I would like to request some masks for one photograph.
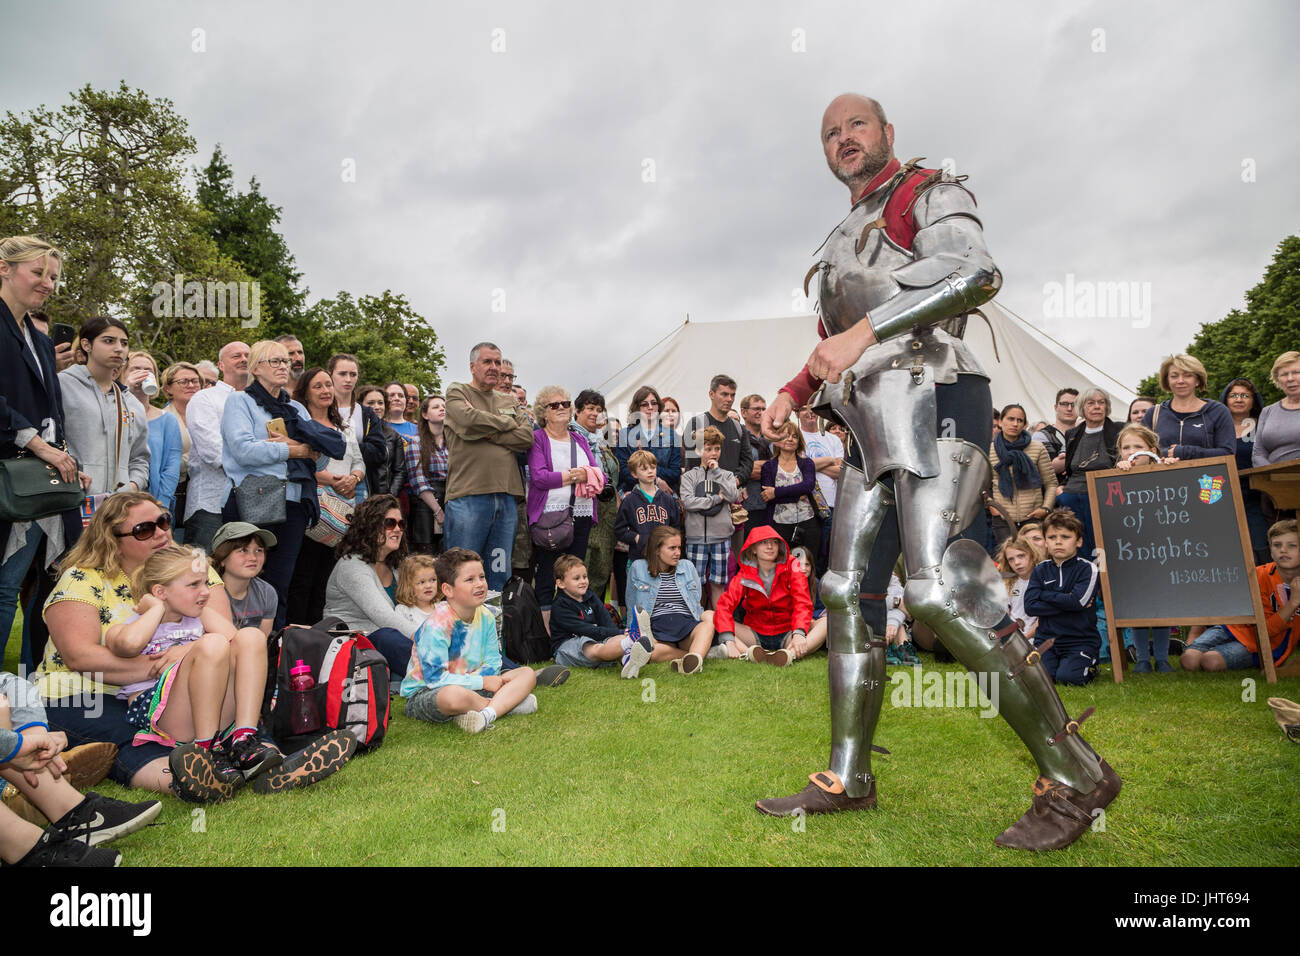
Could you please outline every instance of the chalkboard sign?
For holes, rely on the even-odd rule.
[[[1262,626],[1264,620],[1234,457],[1218,457],[1123,470],[1088,472],[1088,488],[1108,622],[1112,633],[1112,655],[1119,651],[1114,635],[1114,627],[1183,624],[1256,623]],[[1269,655],[1264,655],[1266,671],[1271,671]]]

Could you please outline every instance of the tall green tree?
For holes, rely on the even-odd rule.
[[[1246,310],[1233,310],[1220,320],[1203,324],[1185,351],[1205,364],[1209,384],[1204,395],[1216,399],[1228,382],[1239,377],[1249,378],[1261,392],[1268,403],[1280,398],[1282,393],[1271,381],[1270,374],[1274,360],[1283,352],[1300,349],[1300,236],[1291,235],[1281,241],[1261,281],[1246,293]],[[1168,397],[1159,390],[1158,373],[1142,380],[1138,385],[1139,393]]]
[[[241,327],[241,317],[205,307],[175,314],[175,296],[160,296],[157,285],[175,280],[223,284],[248,282],[250,277],[206,236],[204,214],[183,183],[186,163],[196,147],[185,122],[167,99],[154,99],[122,82],[116,90],[98,91],[88,85],[72,95],[71,102],[54,112],[41,106],[20,117],[9,111],[0,125],[0,235],[37,234],[66,250],[62,287],[46,308],[53,319],[78,325],[89,315],[108,313],[127,320],[134,343],[154,351],[161,362],[210,354]]]
[[[232,169],[219,144],[207,167],[196,171],[197,185],[196,197],[201,207],[209,213],[206,223],[207,233],[222,253],[239,263],[261,286],[261,323],[258,337],[272,337],[285,332],[299,334],[308,290],[298,286],[302,276],[283,236],[274,228],[281,218],[281,208],[271,203],[262,193],[256,177],[250,178],[248,191],[240,193],[234,189]]]
[[[360,363],[363,382],[380,384],[393,380],[416,384],[423,393],[440,390],[440,369],[445,363],[445,353],[437,343],[437,334],[423,317],[414,311],[404,296],[387,290],[379,296],[364,295],[356,299],[346,292],[340,292],[335,299],[322,299],[307,311],[305,324],[295,332],[303,342],[309,359],[322,362],[335,351],[356,354]]]

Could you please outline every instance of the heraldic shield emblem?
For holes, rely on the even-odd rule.
[[[1199,498],[1202,503],[1212,504],[1220,500],[1223,495],[1222,489],[1226,481],[1226,476],[1212,476],[1205,474],[1198,479],[1200,490]]]

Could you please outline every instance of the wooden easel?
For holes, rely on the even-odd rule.
[[[1264,609],[1256,581],[1253,551],[1251,546],[1238,473],[1234,456],[1194,459],[1156,467],[1166,472],[1181,469],[1225,468],[1228,477],[1239,534],[1242,566],[1246,568],[1254,614],[1217,616],[1210,624],[1255,624],[1259,636],[1259,655],[1267,683],[1277,683],[1277,674],[1273,663]],[[1142,627],[1205,624],[1204,617],[1117,618],[1103,548],[1099,547],[1099,568],[1107,614],[1107,626],[1114,682],[1122,684],[1127,662],[1118,633],[1119,627]],[[1097,485],[1104,479],[1119,476],[1131,476],[1134,472],[1117,469],[1088,472],[1088,491],[1095,537],[1099,545],[1105,541],[1099,515]],[[1293,487],[1300,501],[1300,483]],[[1300,478],[1300,462],[1291,462],[1297,469]]]
[[[1242,470],[1240,474],[1248,477],[1251,489],[1268,495],[1280,510],[1300,510],[1300,459]],[[1300,676],[1300,654],[1293,654],[1291,659],[1278,670],[1278,674],[1285,677]]]

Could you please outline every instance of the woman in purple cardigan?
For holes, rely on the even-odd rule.
[[[819,553],[822,534],[822,526],[814,496],[816,470],[813,461],[807,457],[805,444],[798,422],[789,421],[775,432],[781,437],[772,445],[776,455],[762,466],[760,478],[762,499],[767,502],[766,517],[790,547],[806,546],[812,555]]]
[[[533,542],[533,583],[538,602],[549,624],[549,611],[555,591],[553,564],[563,554],[571,554],[585,561],[589,534],[596,518],[595,487],[590,496],[578,495],[579,490],[591,490],[589,480],[597,475],[603,484],[604,474],[583,437],[569,430],[572,413],[572,403],[568,392],[560,386],[544,386],[536,395],[534,408],[536,420],[545,424],[534,432],[534,441],[528,457],[529,477],[526,511]],[[573,526],[572,542],[565,548],[545,547],[545,527],[564,523],[570,515]]]

